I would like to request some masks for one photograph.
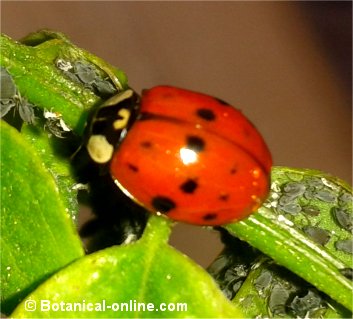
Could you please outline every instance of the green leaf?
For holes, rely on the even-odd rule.
[[[28,141],[35,149],[42,162],[46,168],[52,175],[58,188],[61,201],[65,204],[65,206],[74,221],[77,221],[77,215],[79,210],[77,198],[77,190],[75,187],[77,183],[74,178],[70,164],[69,140],[57,138],[51,134],[44,131],[38,126],[28,125],[24,124],[21,129],[21,133],[24,139]]]
[[[90,108],[101,102],[101,99],[89,88],[82,82],[73,80],[74,75],[63,70],[58,67],[59,61],[71,66],[78,61],[84,65],[92,67],[102,78],[108,77],[118,91],[127,88],[127,80],[125,75],[122,71],[118,70],[99,58],[75,46],[62,34],[48,31],[43,31],[30,35],[23,41],[28,44],[37,44],[34,46],[28,46],[12,40],[5,35],[1,36],[1,49],[0,65],[8,71],[12,77],[20,93],[31,103],[41,108],[56,112],[65,119],[66,125],[80,135],[82,134]]]
[[[169,235],[170,222],[154,215],[150,219],[143,236],[139,241],[125,246],[115,246],[82,258],[55,275],[41,286],[21,303],[11,316],[18,318],[61,318],[65,317],[78,318],[98,317],[111,318],[123,317],[132,318],[173,317],[200,317],[215,318],[232,317],[240,318],[241,314],[223,295],[209,275],[200,267],[185,256],[168,245],[166,241]],[[69,307],[75,302],[82,303],[87,304],[91,303],[97,307],[101,307],[103,301],[107,307],[111,305],[120,309],[115,311],[106,307],[103,311],[69,311]],[[39,309],[44,299],[47,305],[60,306],[56,303],[64,302],[63,307],[60,311]],[[155,310],[150,311],[139,309],[139,303],[143,303],[146,308],[148,304],[155,306]],[[25,311],[29,303],[36,303],[38,309],[33,312]],[[175,309],[174,311],[161,311],[164,304]],[[123,308],[123,302],[132,308]],[[177,307],[183,307],[176,311]]]
[[[310,170],[303,170],[279,167],[274,169],[272,175],[272,191],[267,202],[259,211],[243,221],[225,227],[230,233],[247,242],[275,260],[279,264],[284,266],[309,282],[352,311],[353,288],[352,281],[343,276],[345,269],[352,268],[352,261],[348,243],[352,241],[351,225],[348,221],[352,219],[352,188],[344,182],[321,172]],[[345,212],[339,223],[337,219],[337,210]],[[346,243],[345,250],[337,248],[338,243]]]
[[[57,187],[52,176],[45,168],[32,146],[13,128],[1,120],[1,255],[1,291],[2,313],[8,313],[31,291],[52,274],[83,255],[80,239],[79,239],[64,205],[60,199]]]
[[[58,40],[66,43],[70,46],[69,52],[65,52],[60,54],[67,58],[69,54],[75,59],[82,59],[90,62],[96,66],[105,73],[110,79],[118,90],[123,90],[128,88],[128,80],[126,74],[121,70],[114,67],[108,63],[104,60],[94,55],[88,51],[82,49],[72,44],[66,35],[60,32],[45,29],[29,34],[24,38],[20,42],[29,46],[37,46],[51,40]],[[54,52],[58,49],[55,44]],[[50,48],[54,45],[49,44]],[[47,55],[44,53],[44,57]]]

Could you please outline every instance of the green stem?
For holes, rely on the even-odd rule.
[[[273,258],[279,264],[284,266],[314,285],[352,311],[353,289],[352,283],[338,271],[347,266],[324,250],[320,249],[303,235],[284,221],[274,217],[269,209],[261,208],[259,213],[254,214],[246,220],[224,227],[230,232]]]
[[[162,243],[166,243],[168,242],[172,227],[173,223],[171,220],[159,216],[153,215],[152,214],[148,221],[142,237],[141,240],[145,242],[148,241]]]

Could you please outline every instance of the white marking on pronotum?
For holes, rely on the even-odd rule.
[[[120,118],[122,119],[118,119],[113,122],[113,126],[115,130],[119,130],[125,128],[127,124],[130,117],[130,111],[127,109],[121,109],[120,111],[119,109],[118,116],[122,117]]]
[[[102,164],[108,162],[111,158],[113,154],[114,150],[114,146],[109,143],[104,135],[92,135],[89,139],[87,145],[87,150],[91,158],[96,162]]]

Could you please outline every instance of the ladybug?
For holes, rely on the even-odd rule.
[[[99,164],[108,165],[112,177],[116,185],[129,197],[152,213],[163,214],[174,220],[199,225],[219,225],[243,219],[257,209],[266,198],[269,190],[269,176],[272,163],[271,155],[263,139],[257,130],[241,112],[223,101],[207,95],[169,86],[158,86],[142,92],[141,99],[131,88],[106,101],[97,111],[90,125],[90,133],[86,146],[90,157]]]

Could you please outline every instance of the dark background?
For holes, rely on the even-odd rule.
[[[314,2],[153,2],[90,2],[86,1],[68,2],[34,2],[2,1],[1,26],[2,32],[16,39],[42,28],[50,28],[67,34],[75,44],[86,49],[119,67],[127,73],[131,87],[138,91],[160,84],[168,84],[203,92],[216,96],[242,109],[263,134],[273,154],[275,165],[320,169],[351,182],[352,171],[351,62],[351,20],[352,10],[350,1]],[[178,225],[173,232],[171,243],[204,265],[208,265],[222,247],[216,235],[199,227]]]

